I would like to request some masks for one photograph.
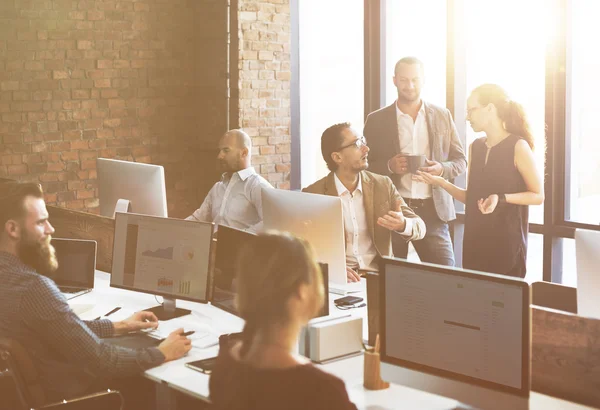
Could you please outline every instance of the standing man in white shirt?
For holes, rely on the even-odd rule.
[[[466,160],[463,148],[450,112],[445,108],[423,101],[420,95],[424,80],[424,72],[423,63],[415,57],[404,57],[396,63],[393,80],[397,90],[397,100],[391,105],[369,114],[364,127],[364,134],[371,149],[370,156],[370,170],[376,173],[391,177],[400,194],[411,209],[424,220],[427,227],[427,233],[423,239],[413,243],[421,261],[451,266],[455,263],[453,248],[449,231],[448,223],[456,218],[454,203],[452,197],[442,189],[413,180],[406,155],[423,155],[427,158],[420,170],[450,180],[466,171]],[[408,241],[399,235],[393,235],[393,249],[395,257],[406,258],[408,251]]]
[[[329,175],[316,182],[303,190],[304,192],[335,196],[339,196],[342,200],[346,249],[346,267],[348,280],[352,282],[360,280],[358,270],[378,271],[378,256],[392,256],[391,232],[396,232],[407,240],[417,240],[425,235],[425,224],[406,204],[394,186],[390,178],[366,171],[368,164],[369,148],[366,144],[364,137],[359,137],[347,122],[330,126],[322,135],[321,142],[322,155],[330,171]]]
[[[199,209],[186,219],[190,220],[211,222],[239,229],[256,232],[261,229],[263,219],[261,197],[261,190],[273,188],[268,181],[258,174],[251,165],[251,140],[247,133],[239,129],[229,131],[222,136],[219,142],[219,153],[217,158],[224,172],[220,181],[213,186]]]

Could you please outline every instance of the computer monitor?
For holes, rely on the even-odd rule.
[[[110,286],[163,296],[164,300],[162,305],[147,310],[154,312],[160,321],[189,314],[189,310],[176,308],[174,299],[180,299],[204,303],[208,302],[208,280],[210,269],[210,256],[214,224],[128,213],[116,213],[115,218],[115,226],[112,270]]]
[[[527,409],[530,389],[530,355],[531,345],[530,292],[528,284],[520,279],[428,264],[420,264],[398,259],[383,258],[380,264],[380,310],[381,370],[382,379],[455,399],[478,408],[493,409]]]
[[[256,234],[227,226],[219,225],[214,270],[212,299],[211,303],[215,306],[227,311],[233,314],[238,315],[234,302],[237,288],[235,278],[238,255],[239,250],[246,244],[251,242],[256,239]],[[321,311],[319,312],[318,317],[329,315],[328,282],[328,265],[323,263],[319,264],[323,275],[323,279],[325,294],[325,302]]]
[[[102,158],[97,158],[97,171],[100,215],[113,217],[116,211],[167,217],[167,205],[164,170],[163,166]]]
[[[576,258],[577,272],[577,313],[580,315],[595,318],[600,318],[600,305],[598,302],[600,299],[600,276],[598,272],[600,264],[600,232],[577,229],[575,233]]]
[[[340,197],[283,190],[262,190],[262,204],[264,229],[272,229],[290,232],[309,241],[315,250],[318,261],[328,264],[330,288],[332,292],[341,293],[345,291],[359,290],[360,283],[351,284],[347,283],[344,229],[341,201]]]

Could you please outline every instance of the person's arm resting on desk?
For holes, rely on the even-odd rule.
[[[167,360],[175,358],[177,352],[183,349],[184,342],[180,341],[176,347],[173,343],[162,342],[159,348],[133,349],[124,348],[104,342],[99,338],[95,332],[113,335],[115,330],[110,320],[100,320],[93,324],[94,331],[76,316],[53,283],[49,279],[40,277],[38,281],[30,288],[20,307],[26,324],[36,330],[42,342],[50,346],[69,362],[78,363],[87,370],[98,376],[125,376],[138,374],[143,371],[161,364]],[[179,357],[184,356],[182,352]]]
[[[85,325],[100,338],[112,337],[115,333],[115,327],[110,319],[101,319],[97,320],[84,320]]]
[[[122,321],[117,322],[113,322],[109,319],[93,320],[84,320],[85,325],[96,334],[99,338],[103,338],[123,335],[128,333],[150,328],[155,329],[158,327],[158,320],[154,313],[142,311],[141,312],[137,312],[130,317]]]
[[[64,299],[60,298],[58,289],[46,279],[40,278],[29,291],[23,301],[22,309],[26,323],[31,327],[39,330],[38,334],[45,344],[49,345],[63,357],[70,362],[77,363],[97,375],[118,375],[125,376],[137,374],[149,368],[157,366],[165,361],[164,355],[156,348],[152,348],[136,350],[127,349],[103,342],[97,335],[76,316]],[[113,327],[110,321],[102,320],[101,326]]]

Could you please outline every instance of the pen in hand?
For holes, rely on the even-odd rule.
[[[186,337],[191,335],[195,333],[195,331],[186,331],[188,332],[185,332],[181,335],[184,336]]]
[[[106,317],[107,317],[112,314],[120,310],[121,308],[122,307],[117,307],[113,309],[103,316]],[[97,317],[93,320],[97,320],[101,319],[102,316],[98,316],[100,317]]]

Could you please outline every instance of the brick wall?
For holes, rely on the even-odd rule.
[[[218,176],[215,161],[217,141],[227,128],[242,127],[252,136],[254,145],[254,164],[259,172],[277,187],[289,189],[290,151],[290,33],[289,0],[233,1],[232,55],[231,90],[227,82],[228,1],[220,0],[0,0],[0,176],[43,183],[48,203],[97,213],[98,206],[95,161],[97,157],[116,158],[164,165],[166,174],[169,215],[177,217],[187,216],[196,209]]]
[[[163,164],[166,169],[170,214],[182,217],[195,209],[214,179],[214,140],[226,129],[227,5],[223,0],[119,0],[0,0],[0,176],[43,182],[48,203],[95,212],[98,206],[95,164],[97,156]]]
[[[291,147],[290,126],[291,119],[290,106],[291,62],[290,58],[291,34],[289,0],[239,0],[238,10],[239,60],[239,113],[239,124],[252,136],[254,154],[253,163],[263,176],[277,188],[290,189],[290,151]]]

